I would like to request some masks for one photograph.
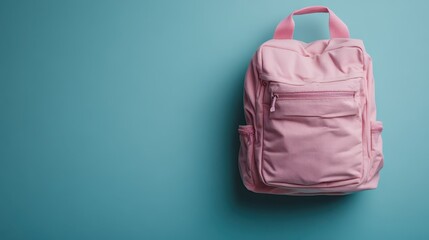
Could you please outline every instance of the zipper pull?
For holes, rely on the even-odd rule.
[[[270,112],[274,112],[275,111],[275,107],[276,101],[278,97],[277,93],[276,95],[275,93],[272,97],[271,107],[270,108]]]

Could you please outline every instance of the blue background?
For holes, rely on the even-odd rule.
[[[306,239],[429,239],[428,148],[428,79],[429,32],[427,16],[428,1],[287,1],[283,0],[191,1],[2,1],[0,7],[0,239]],[[259,45],[271,38],[276,24],[293,10],[310,5],[328,5],[349,26],[352,37],[364,39],[368,51],[373,58],[377,92],[378,116],[384,123],[385,167],[382,171],[379,189],[341,197],[294,197],[254,194],[245,190],[239,178],[237,167],[238,140],[237,125],[244,123],[242,104],[243,79],[248,62]],[[296,38],[305,41],[328,38],[327,14],[296,16],[297,25]]]

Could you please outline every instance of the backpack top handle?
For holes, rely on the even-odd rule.
[[[347,26],[341,19],[337,17],[333,11],[326,7],[322,6],[312,6],[300,9],[293,12],[286,18],[277,25],[274,35],[273,39],[292,39],[294,31],[295,23],[293,19],[293,15],[299,15],[315,13],[322,13],[324,12],[329,13],[329,20],[330,38],[349,38],[350,36],[349,31]]]

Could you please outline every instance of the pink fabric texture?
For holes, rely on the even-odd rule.
[[[293,195],[336,195],[377,188],[379,172],[383,165],[382,141],[381,134],[383,128],[382,123],[376,120],[376,111],[374,95],[374,84],[371,57],[366,53],[362,40],[350,39],[347,27],[332,11],[325,7],[315,6],[295,11],[279,24],[272,40],[265,42],[254,55],[246,74],[244,89],[244,104],[246,125],[241,125],[238,130],[240,138],[239,165],[240,174],[246,188],[254,192]],[[327,11],[330,15],[331,39],[306,43],[292,39],[294,25],[292,15]]]

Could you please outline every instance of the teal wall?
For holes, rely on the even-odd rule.
[[[429,201],[428,184],[429,160],[427,156],[429,131],[428,69],[429,37],[427,10],[429,6],[428,1],[310,1],[260,0],[106,1],[17,1],[1,0],[0,7],[0,240],[25,239],[249,239],[429,239]],[[374,62],[379,119],[384,122],[385,163],[379,189],[341,197],[297,197],[258,195],[246,191],[240,182],[236,162],[239,144],[236,127],[243,123],[242,92],[244,74],[249,60],[259,45],[270,38],[277,23],[292,10],[313,4],[330,6],[348,25],[353,38],[363,38]],[[313,16],[298,16],[296,38],[307,41],[328,37],[327,15],[317,14]]]

